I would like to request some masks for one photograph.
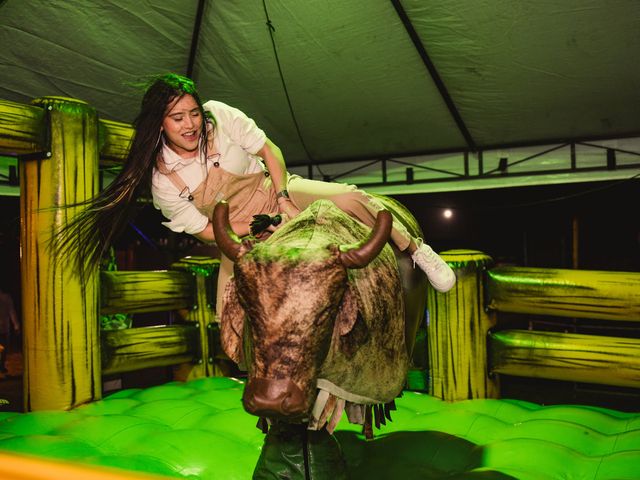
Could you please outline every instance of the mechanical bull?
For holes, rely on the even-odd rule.
[[[423,319],[426,296],[426,277],[413,269],[407,255],[396,256],[388,243],[393,218],[387,210],[380,210],[372,230],[341,211],[330,201],[322,200],[315,202],[262,243],[240,242],[231,231],[228,219],[228,205],[221,203],[216,206],[213,218],[215,236],[219,247],[234,263],[234,276],[227,285],[221,319],[221,335],[223,347],[231,359],[248,366],[248,378],[243,397],[244,408],[250,413],[265,418],[290,422],[308,422],[310,429],[321,429],[325,424],[331,433],[345,410],[351,423],[365,424],[365,433],[370,434],[373,418],[377,426],[388,418],[393,399],[402,391],[418,324]],[[377,197],[384,208],[393,210],[415,236],[421,235],[414,218],[398,203],[384,197]]]

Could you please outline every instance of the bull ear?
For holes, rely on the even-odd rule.
[[[223,298],[223,306],[220,319],[221,323],[221,344],[226,354],[234,361],[239,364],[243,361],[243,333],[245,313],[239,301],[235,280],[231,278],[226,286]]]
[[[349,286],[345,291],[337,316],[335,326],[337,333],[341,336],[347,335],[353,328],[357,319],[360,308],[360,300],[356,290]]]
[[[353,358],[359,348],[369,340],[369,332],[367,326],[362,317],[361,312],[362,307],[359,296],[356,289],[348,288],[343,299],[336,322],[333,342],[347,359]]]

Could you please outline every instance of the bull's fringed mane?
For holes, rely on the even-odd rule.
[[[390,402],[370,405],[362,405],[364,412],[363,426],[362,433],[368,441],[374,438],[373,424],[378,430],[388,422],[392,422],[391,412],[397,409],[394,399]],[[339,399],[331,395],[323,412],[324,421],[320,425],[312,419],[310,423],[315,423],[317,430],[324,428],[331,434],[332,434],[344,411],[344,408],[336,408]],[[260,417],[255,427],[261,430],[263,434],[268,434],[270,423],[265,417]]]
[[[374,436],[373,431],[373,423],[375,423],[376,429],[380,429],[382,425],[386,425],[386,420],[392,422],[391,411],[397,410],[394,399],[390,402],[365,406],[365,421],[363,425],[362,433],[367,440],[372,440]]]
[[[327,399],[322,403],[321,412],[311,416],[308,423],[308,428],[314,430],[326,429],[329,434],[333,433],[345,411],[351,423],[359,423],[363,425],[362,433],[368,441],[374,438],[373,425],[378,430],[388,422],[393,421],[391,413],[397,409],[394,400],[386,403],[370,404],[356,404],[337,397],[325,391],[323,394]],[[269,429],[270,423],[268,419],[260,417],[256,425],[256,427],[266,434]],[[402,396],[401,392],[398,397]]]

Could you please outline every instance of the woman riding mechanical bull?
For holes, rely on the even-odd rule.
[[[211,219],[213,209],[220,200],[228,201],[231,227],[240,238],[249,235],[254,216],[268,214],[286,222],[316,200],[328,199],[354,218],[372,228],[381,206],[373,197],[351,185],[310,180],[287,172],[282,152],[251,119],[238,109],[214,100],[203,103],[192,80],[176,74],[166,74],[156,78],[147,89],[143,97],[139,114],[134,122],[135,134],[124,166],[114,181],[89,202],[86,209],[62,230],[57,240],[62,248],[74,254],[83,269],[95,269],[112,242],[124,229],[135,209],[136,198],[151,191],[154,204],[169,221],[163,223],[171,230],[190,234],[207,243],[215,242]],[[398,249],[410,255],[415,265],[422,269],[433,287],[442,293],[450,290],[456,282],[454,271],[421,239],[412,237],[400,221],[394,217],[391,240]],[[232,270],[232,263],[223,255],[218,281],[217,311],[221,309],[222,294]],[[278,227],[271,224],[270,231]]]
[[[350,185],[309,180],[287,172],[282,152],[249,117],[239,110],[217,101],[202,103],[192,80],[174,73],[156,77],[144,93],[140,112],[134,123],[135,133],[126,161],[116,179],[88,203],[83,211],[61,230],[54,240],[65,258],[76,258],[80,273],[88,273],[96,269],[115,238],[121,233],[136,210],[136,199],[151,190],[154,205],[169,220],[163,224],[175,232],[186,232],[206,243],[216,242],[212,220],[213,209],[221,200],[227,203],[230,228],[239,237],[245,237],[263,228],[273,231],[297,215],[317,200],[329,200],[347,214],[369,227],[373,227],[379,211],[385,208],[393,213],[390,239],[398,250],[406,253],[425,274],[435,290],[445,293],[454,286],[456,278],[451,268],[418,236],[419,228],[413,219],[412,236],[401,215],[409,213],[401,208],[393,208],[394,202],[370,195]],[[317,471],[313,478],[341,478],[340,456],[321,432],[308,432],[306,428],[292,430],[281,422],[272,425],[253,478],[271,478],[275,468],[285,471]],[[216,310],[222,312],[223,295],[233,270],[233,263],[223,253],[218,278]],[[316,466],[301,466],[296,463],[301,451],[308,451],[310,444],[316,444]],[[289,442],[294,438],[305,438],[306,448]],[[319,454],[319,443],[326,441],[326,454]]]

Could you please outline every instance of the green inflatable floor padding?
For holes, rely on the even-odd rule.
[[[358,426],[341,421],[336,436],[342,447],[351,478],[376,479],[501,479],[628,480],[640,478],[640,415],[582,406],[540,406],[526,402],[503,400],[480,400],[446,403],[424,394],[406,392],[396,402],[398,410],[393,413],[393,421],[375,432],[375,440],[365,441]],[[265,436],[255,427],[257,419],[244,412],[241,405],[242,383],[228,378],[206,378],[184,383],[172,383],[143,390],[135,389],[118,392],[101,401],[68,412],[0,413],[0,450],[24,453],[191,479],[213,480],[250,479]]]

